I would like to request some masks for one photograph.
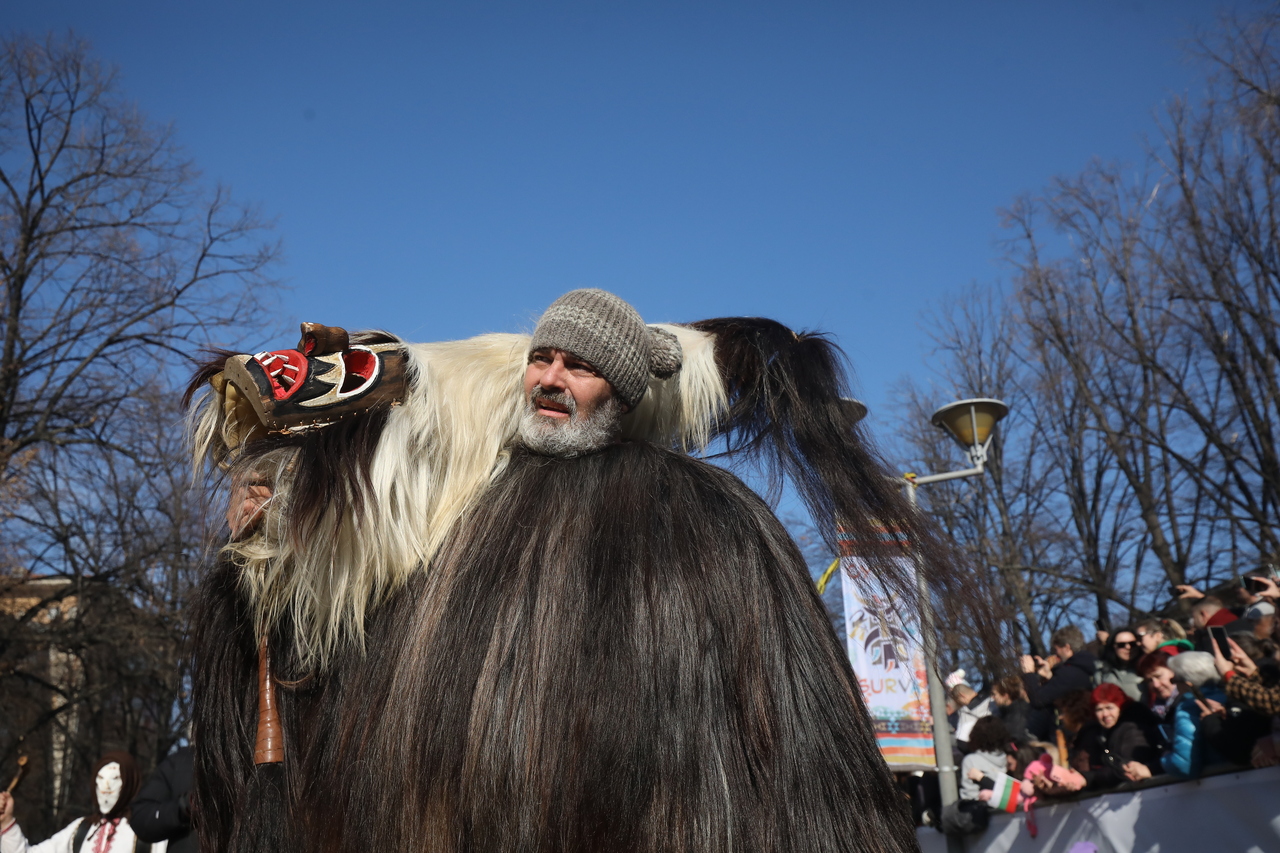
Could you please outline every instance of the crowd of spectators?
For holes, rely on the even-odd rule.
[[[956,730],[956,759],[960,764],[960,801],[939,816],[943,830],[962,833],[983,829],[990,811],[1085,791],[1099,791],[1151,779],[1174,781],[1201,776],[1207,768],[1262,767],[1280,764],[1280,626],[1275,615],[1280,588],[1269,572],[1254,572],[1226,596],[1207,595],[1187,585],[1176,589],[1191,605],[1188,626],[1171,619],[1149,618],[1109,633],[1100,630],[1088,643],[1078,626],[1065,626],[1052,634],[1049,657],[1022,656],[1019,675],[1002,677],[986,691],[975,690],[958,671],[949,680],[949,707]]]

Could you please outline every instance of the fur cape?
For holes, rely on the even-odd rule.
[[[466,340],[404,346],[409,390],[402,405],[379,407],[325,428],[240,443],[245,430],[231,407],[207,386],[228,354],[223,352],[196,374],[187,397],[200,397],[189,422],[197,466],[268,481],[275,493],[255,534],[224,546],[223,555],[241,569],[237,577],[259,636],[286,624],[299,659],[320,670],[347,645],[364,649],[366,617],[418,573],[430,570],[435,554],[461,518],[506,466],[524,400],[521,379],[527,358],[529,336],[493,333]],[[770,496],[779,496],[784,480],[794,486],[833,553],[842,553],[854,542],[871,569],[857,580],[909,611],[919,605],[916,565],[940,602],[973,602],[983,598],[973,576],[960,571],[949,544],[910,506],[844,399],[849,393],[840,351],[822,335],[795,331],[763,318],[721,318],[684,325],[659,325],[677,338],[683,351],[683,367],[668,380],[652,379],[644,400],[623,418],[622,437],[753,465],[766,473]],[[351,336],[365,344],[400,342],[383,332]],[[1000,636],[989,624],[982,633]]]
[[[239,446],[233,437],[245,431],[206,382],[229,353],[222,353],[195,377],[187,397],[199,396],[189,426],[197,467],[207,462],[272,483],[275,493],[256,534],[224,546],[225,556],[242,568],[239,578],[260,634],[287,620],[300,657],[321,667],[345,644],[364,645],[365,614],[427,566],[457,520],[505,465],[523,402],[522,380],[530,339],[527,335],[491,334],[460,341],[405,345],[410,389],[403,405],[380,408],[340,424],[294,436],[270,438]],[[717,368],[713,336],[684,326],[661,326],[676,335],[684,352],[684,368],[668,380],[653,379],[644,400],[624,418],[624,436],[686,449],[705,448],[730,401]],[[363,343],[394,341],[392,336],[378,333],[352,337]]]
[[[203,850],[258,850],[264,821],[287,849],[302,851],[663,851],[903,851],[916,849],[914,830],[877,749],[857,684],[795,545],[761,498],[726,470],[645,442],[632,440],[583,457],[559,461],[514,451],[433,553],[429,572],[416,572],[365,617],[366,656],[354,643],[336,646],[323,668],[315,668],[293,640],[288,611],[272,632],[287,753],[276,806],[249,800],[257,657],[254,600],[235,562],[224,560],[203,584],[197,617],[196,782]]]
[[[826,338],[759,318],[722,318],[667,328],[682,344],[683,368],[667,380],[653,380],[644,401],[622,419],[625,443],[576,460],[547,460],[514,449],[528,337],[497,334],[435,344],[405,344],[405,397],[324,427],[247,442],[239,408],[212,389],[193,410],[191,426],[198,466],[269,481],[275,493],[254,535],[226,544],[205,583],[194,619],[196,800],[203,848],[218,851],[405,849],[424,851],[593,850],[910,850],[916,845],[874,741],[858,688],[795,546],[763,501],[727,471],[690,457],[691,452],[752,464],[768,473],[772,492],[789,480],[835,554],[851,542],[868,567],[857,579],[908,612],[918,604],[917,568],[936,600],[948,607],[980,597],[979,578],[959,569],[945,543],[909,505],[842,398],[848,394],[840,352]],[[257,699],[257,649],[269,638],[285,742],[284,764],[252,765]],[[223,353],[199,372],[190,389],[198,395],[226,361]],[[382,333],[351,338],[365,344],[401,343]]]

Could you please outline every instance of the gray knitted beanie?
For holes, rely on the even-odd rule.
[[[535,330],[529,352],[547,348],[559,349],[573,354],[589,363],[610,383],[621,400],[629,407],[634,407],[643,397],[647,389],[650,374],[666,379],[680,369],[682,361],[681,347],[675,336],[663,330],[646,326],[637,311],[621,298],[600,289],[578,289],[561,296],[543,314]]]

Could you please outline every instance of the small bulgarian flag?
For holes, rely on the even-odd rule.
[[[989,804],[992,809],[1013,813],[1017,811],[1020,798],[1020,785],[1019,781],[1005,773],[996,773],[993,778],[994,786]]]

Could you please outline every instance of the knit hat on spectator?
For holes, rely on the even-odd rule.
[[[676,336],[664,330],[647,326],[633,307],[619,297],[600,289],[578,289],[561,296],[548,308],[539,321],[532,338],[530,352],[545,349],[556,349],[571,353],[591,364],[612,386],[619,399],[631,409],[639,403],[647,390],[650,376],[666,379],[681,368],[682,350]]]

